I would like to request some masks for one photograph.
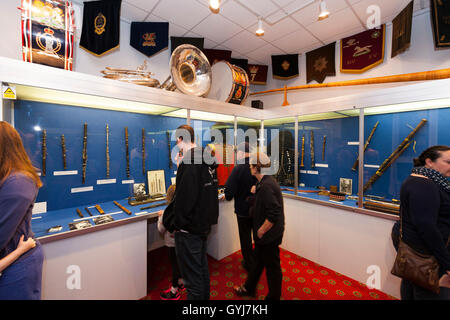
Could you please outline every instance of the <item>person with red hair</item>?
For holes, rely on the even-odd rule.
[[[0,260],[13,253],[23,240],[28,242],[34,235],[31,229],[31,221],[32,211],[38,190],[43,185],[25,150],[19,133],[8,123],[0,120],[0,251]],[[43,256],[42,249],[38,241],[35,241],[35,246],[21,256],[5,269],[0,277],[0,300],[8,299],[21,300],[39,300],[41,296],[41,291]]]

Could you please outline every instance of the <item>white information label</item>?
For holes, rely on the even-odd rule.
[[[355,145],[359,146],[359,141],[348,141],[347,144],[350,145]]]
[[[116,179],[105,179],[101,180],[97,180],[97,183],[98,185],[103,184],[114,184],[116,183]]]
[[[371,168],[378,168],[381,166],[377,165],[364,164],[364,167]]]
[[[316,163],[315,166],[317,167],[321,167],[328,168],[328,164]]]
[[[33,205],[32,215],[37,214],[39,214],[47,212],[47,202],[35,202],[34,207]]]
[[[309,170],[308,169],[307,174],[312,174],[317,175],[320,173],[317,171]]]
[[[133,184],[134,182],[134,180],[122,180],[122,184]]]
[[[76,175],[78,174],[78,170],[69,170],[67,171],[54,171],[53,174],[55,176],[59,176],[72,175]]]
[[[89,186],[87,187],[83,187],[71,188],[71,193],[87,192],[92,191],[93,191],[93,186]]]

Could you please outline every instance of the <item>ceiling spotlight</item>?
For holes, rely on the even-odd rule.
[[[325,1],[321,0],[319,6],[320,14],[319,12],[318,20],[320,21],[325,19],[329,16],[330,12],[327,10]]]
[[[258,28],[255,32],[257,36],[262,36],[264,35],[264,31],[262,27],[262,21],[260,17],[258,20]]]
[[[216,14],[219,13],[220,8],[220,4],[221,0],[209,0],[209,8],[212,12]]]

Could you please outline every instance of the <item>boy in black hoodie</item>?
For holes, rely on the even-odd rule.
[[[175,249],[184,284],[187,290],[187,300],[208,300],[210,295],[210,282],[206,251],[207,247],[207,237],[212,225],[217,223],[218,215],[218,190],[215,175],[216,163],[213,157],[195,144],[193,128],[187,125],[183,125],[176,129],[177,145],[184,155],[177,170],[175,198],[173,202],[173,210],[174,214],[172,227],[175,231]]]

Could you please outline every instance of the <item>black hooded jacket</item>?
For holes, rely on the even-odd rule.
[[[211,225],[217,224],[219,210],[218,205],[218,193],[217,178],[215,172],[217,165],[216,163],[208,164],[203,160],[203,148],[199,147],[195,147],[187,151],[177,170],[176,181],[176,188],[174,200],[172,203],[173,217],[172,225],[167,230],[182,230],[193,234],[202,235],[207,235],[211,229]]]

